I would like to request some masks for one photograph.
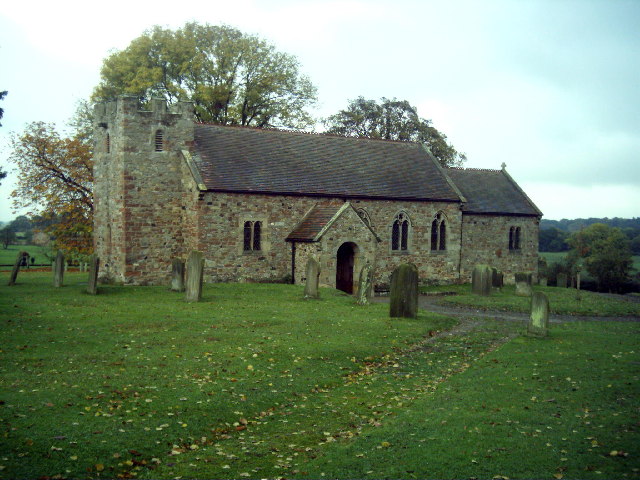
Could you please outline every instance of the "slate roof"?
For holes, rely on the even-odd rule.
[[[463,208],[463,213],[542,216],[540,211],[520,188],[505,170],[466,169],[458,168],[446,168],[446,172],[461,192],[467,201]]]
[[[345,204],[338,201],[328,201],[330,202],[319,203],[314,206],[303,218],[287,237],[285,241],[296,241],[307,242],[314,241],[317,236]]]
[[[397,142],[271,130],[200,124],[196,124],[192,154],[194,163],[207,190],[250,193],[289,194],[351,198],[379,198],[383,199],[460,201],[460,197],[428,150],[418,143]]]

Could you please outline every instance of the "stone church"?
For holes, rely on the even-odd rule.
[[[185,259],[192,249],[205,253],[205,281],[304,282],[306,260],[313,255],[321,265],[320,283],[352,293],[360,270],[368,262],[375,266],[375,284],[386,284],[395,266],[409,262],[417,266],[422,283],[467,283],[475,264],[488,264],[504,271],[506,282],[513,282],[515,272],[537,273],[540,212],[503,167],[499,170],[443,168],[422,144],[194,123],[193,105],[184,101],[169,109],[163,100],[152,100],[150,111],[142,111],[136,98],[124,96],[95,106],[95,219],[94,240],[103,279],[130,284],[168,284],[173,257]]]

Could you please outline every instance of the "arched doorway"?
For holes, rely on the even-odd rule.
[[[336,277],[336,288],[349,294],[353,294],[354,270],[355,260],[357,249],[356,243],[348,242],[341,245],[337,252]]]

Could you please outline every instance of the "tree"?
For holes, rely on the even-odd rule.
[[[567,258],[575,265],[583,262],[585,268],[597,281],[598,289],[604,291],[617,291],[622,284],[628,280],[632,265],[632,257],[628,239],[620,229],[599,223],[595,223],[569,236],[568,243],[572,248]]]
[[[11,152],[9,158],[19,169],[17,187],[12,193],[14,208],[31,208],[30,216],[39,213],[41,218],[48,224],[43,230],[54,237],[54,247],[59,248],[71,255],[84,255],[92,252],[92,225],[93,207],[92,190],[93,178],[90,142],[80,136],[61,137],[53,125],[40,122],[30,123],[21,135],[14,134],[10,142]]]
[[[539,251],[544,252],[559,252],[566,251],[570,248],[566,242],[566,240],[569,234],[553,227],[551,228],[541,228],[539,232]]]
[[[2,243],[3,249],[7,249],[16,240],[15,231],[10,227],[12,226],[8,225],[1,229],[0,230],[0,242]]]
[[[316,103],[316,90],[307,77],[300,73],[298,61],[294,56],[276,51],[274,46],[255,36],[247,35],[232,27],[204,25],[192,22],[175,31],[157,26],[133,40],[127,48],[112,54],[104,60],[101,72],[101,82],[94,92],[93,100],[105,100],[121,94],[133,94],[146,103],[153,97],[164,97],[170,105],[179,100],[194,101],[196,116],[199,121],[230,125],[265,127],[281,126],[291,128],[306,128],[312,125],[312,119],[305,109]]]
[[[327,128],[327,133],[348,136],[384,139],[388,140],[420,142],[425,144],[437,160],[444,166],[461,166],[466,160],[466,155],[458,152],[447,140],[446,136],[433,127],[430,120],[419,117],[417,109],[405,100],[381,98],[380,103],[359,96],[356,100],[350,101],[347,109],[340,111],[324,120],[324,124]]]
[[[4,100],[4,98],[8,93],[8,91],[0,91],[0,100]],[[0,108],[0,121],[3,117],[4,113],[4,110],[1,106]],[[0,124],[0,128],[2,126],[1,122]]]

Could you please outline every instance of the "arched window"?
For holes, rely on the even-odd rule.
[[[163,130],[158,129],[155,134],[155,151],[158,152],[162,152],[164,148]]]
[[[509,233],[509,250],[521,250],[521,227],[517,227],[511,226]]]
[[[431,228],[431,250],[434,251],[442,250],[442,251],[446,250],[446,220],[443,213],[439,211],[436,215],[432,223]]]
[[[243,236],[243,249],[245,252],[256,251],[261,251],[261,221],[244,221]]]
[[[408,251],[408,240],[410,229],[410,225],[408,217],[404,212],[401,212],[396,215],[392,227],[391,249],[394,251]]]
[[[110,134],[108,133],[106,134],[105,147],[106,153],[110,153]]]

